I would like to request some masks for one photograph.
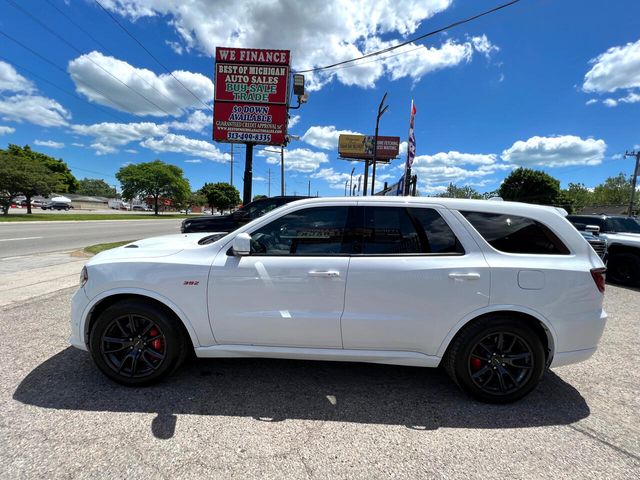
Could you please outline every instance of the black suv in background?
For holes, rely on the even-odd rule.
[[[588,226],[599,227],[599,236],[607,241],[608,250],[607,279],[615,283],[635,286],[640,285],[640,223],[635,219],[630,217],[611,215],[568,215],[567,219],[581,232],[586,231]]]
[[[308,198],[303,196],[275,196],[277,197],[264,198],[248,203],[229,215],[217,216],[210,215],[199,217],[185,219],[181,225],[181,233],[208,232],[230,232],[259,217],[278,207],[297,200]]]

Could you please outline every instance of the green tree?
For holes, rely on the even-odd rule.
[[[624,173],[621,173],[616,176],[607,178],[602,184],[595,186],[593,194],[593,203],[600,206],[628,206],[631,197],[632,181],[631,176],[627,177]]]
[[[58,179],[40,162],[31,158],[11,154],[4,151],[0,153],[0,204],[3,210],[3,214],[7,215],[9,208],[15,197],[21,194],[26,197],[27,210],[27,214],[31,214],[31,198],[35,195],[48,195],[59,186]]]
[[[560,181],[541,171],[520,167],[512,172],[504,181],[498,190],[500,195],[504,200],[515,201],[546,205],[553,205],[558,202],[560,195]]]
[[[180,209],[188,210],[192,210],[193,206],[200,206],[204,205],[207,201],[206,197],[198,191],[196,192],[190,192],[190,194],[184,198],[182,202],[178,205]]]
[[[110,198],[117,196],[116,189],[101,179],[95,179],[85,178],[79,181],[79,186],[76,193],[81,195],[94,196],[106,197]]]
[[[588,205],[593,204],[593,194],[583,183],[569,183],[568,188],[561,191],[562,203],[563,208],[576,212],[580,212]]]
[[[157,160],[150,162],[130,165],[123,167],[116,173],[116,177],[121,184],[123,198],[130,200],[136,197],[152,197],[154,202],[154,214],[158,215],[159,198],[168,198],[175,204],[180,205],[191,192],[188,180],[184,178],[182,168]]]
[[[477,199],[481,199],[484,197],[471,186],[465,186],[459,187],[452,183],[450,183],[446,190],[436,195],[436,197],[445,198],[456,198]]]
[[[259,195],[255,195],[252,200],[253,201],[259,200],[265,198],[269,198],[265,195],[261,195],[261,194]]]
[[[66,163],[61,159],[57,159],[42,153],[33,151],[28,144],[23,147],[13,144],[8,145],[7,152],[16,156],[30,158],[41,163],[54,175],[55,175],[59,185],[56,190],[60,193],[75,193],[79,185],[78,181],[72,173]]]
[[[238,205],[241,201],[239,191],[233,186],[228,183],[222,182],[213,184],[209,183],[205,183],[199,192],[206,197],[208,203],[211,207],[215,207],[219,210],[228,210]]]

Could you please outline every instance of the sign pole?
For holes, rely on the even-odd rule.
[[[281,158],[281,163],[280,167],[281,169],[281,196],[285,196],[285,179],[284,158],[284,145],[281,145],[281,152],[280,150]]]
[[[246,149],[245,165],[244,178],[243,201],[243,205],[246,205],[251,202],[252,198],[252,163],[253,143],[246,143]]]
[[[365,159],[364,181],[363,188],[363,196],[367,196],[368,182],[368,181],[369,161]]]

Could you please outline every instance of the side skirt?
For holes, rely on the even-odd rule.
[[[216,345],[212,346],[195,348],[196,356],[200,358],[271,358],[286,359],[355,362],[375,363],[397,365],[427,367],[436,368],[439,364],[442,358],[415,352],[364,350],[350,350],[338,349],[279,347],[244,345]]]

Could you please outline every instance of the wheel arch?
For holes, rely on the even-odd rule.
[[[634,254],[640,257],[640,248],[619,243],[613,242],[608,244],[608,251],[609,255],[613,255],[617,254],[626,253]]]
[[[100,314],[109,307],[121,301],[128,300],[139,300],[151,303],[160,307],[176,320],[189,342],[192,349],[200,344],[194,329],[190,322],[182,310],[176,305],[168,299],[156,293],[141,289],[137,289],[127,290],[119,289],[117,290],[104,292],[94,298],[91,303],[87,306],[83,314],[84,323],[82,327],[83,337],[85,344],[89,348],[89,336],[94,323]]]
[[[451,329],[443,341],[437,352],[437,357],[444,358],[449,347],[457,335],[468,325],[487,316],[494,315],[502,315],[520,319],[532,327],[542,340],[547,356],[546,364],[550,365],[555,354],[556,336],[555,330],[549,321],[540,313],[526,307],[511,305],[492,305],[492,306],[479,310],[474,311],[466,316]]]

